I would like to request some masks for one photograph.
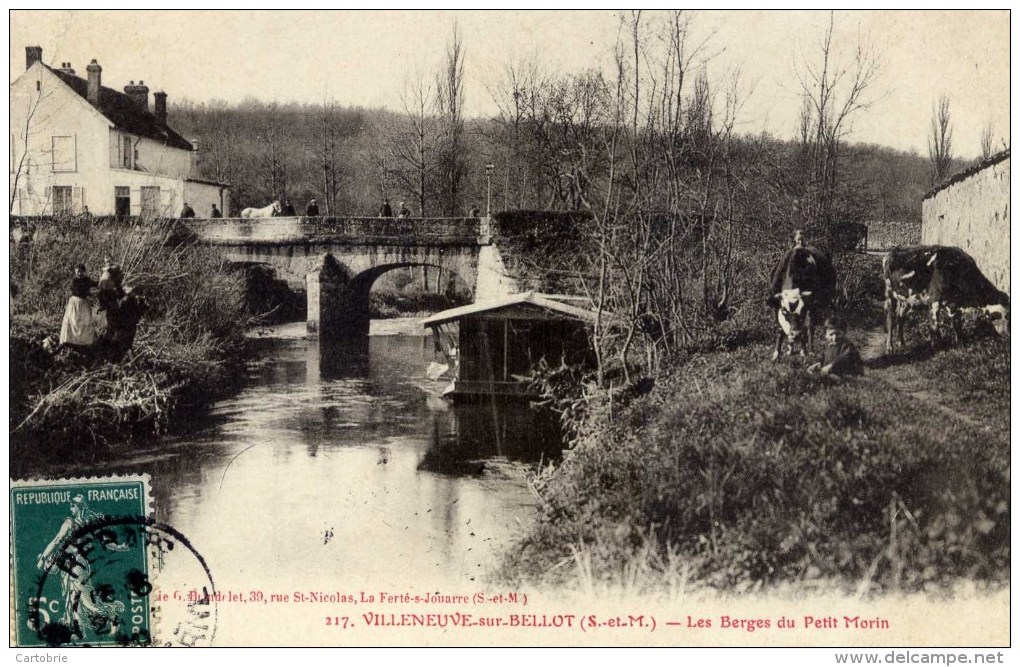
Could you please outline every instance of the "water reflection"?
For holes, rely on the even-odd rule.
[[[90,467],[88,474],[145,473],[151,475],[157,517],[184,533],[207,560],[220,590],[357,590],[393,586],[438,587],[475,582],[498,563],[506,546],[534,516],[534,501],[527,487],[522,463],[557,455],[558,433],[552,418],[535,414],[525,403],[502,405],[488,401],[452,406],[436,396],[444,383],[425,380],[421,336],[370,337],[366,350],[296,339],[259,339],[259,360],[250,364],[248,385],[239,395],[220,403],[184,437],[118,455]],[[244,637],[247,627],[230,627],[230,617],[224,617],[221,638]]]
[[[555,417],[549,413],[532,410],[526,402],[520,400],[508,403],[489,400],[480,400],[475,402],[450,406],[443,410],[432,412],[429,446],[419,466],[420,469],[453,474],[478,474],[484,470],[486,459],[497,457],[530,462],[557,457],[560,451],[561,432]]]

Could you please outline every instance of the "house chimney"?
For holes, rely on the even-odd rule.
[[[134,81],[131,81],[129,85],[124,87],[124,91],[133,101],[144,109],[148,111],[148,97],[149,89],[142,80],[136,85]]]
[[[191,171],[192,175],[200,173],[200,164],[201,160],[199,139],[193,138],[188,140],[192,147],[192,151],[190,155],[191,161]]]
[[[167,104],[166,106],[167,94],[161,91],[154,93],[154,113],[161,123],[167,124]]]
[[[102,68],[94,58],[87,67],[88,79],[88,90],[87,97],[89,102],[93,105],[98,107],[101,85],[101,78]]]
[[[38,46],[26,46],[26,70],[36,63],[42,61],[42,47]]]
[[[75,76],[75,71],[72,67],[70,62],[64,62],[66,63],[61,63],[61,67],[58,71],[68,75]]]

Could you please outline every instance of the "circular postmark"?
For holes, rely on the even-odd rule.
[[[218,598],[210,571],[203,557],[180,532],[170,526],[145,517],[104,517],[80,526],[47,559],[40,556],[38,592],[28,610],[29,625],[43,642],[51,646],[117,645],[123,646],[211,646],[216,629]]]

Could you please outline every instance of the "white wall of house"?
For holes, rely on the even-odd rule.
[[[135,159],[135,168],[142,171],[178,178],[186,178],[193,175],[193,168],[194,160],[192,156],[193,151],[187,151],[163,145],[150,139],[134,137],[136,158]]]
[[[117,197],[128,197],[129,215],[147,217],[176,217],[180,213],[184,198],[184,182],[178,179],[141,172],[114,169],[108,171],[108,179],[104,187],[104,201],[100,202],[100,210],[105,214],[115,214],[117,210]],[[94,212],[90,204],[90,212]]]
[[[90,205],[86,198],[91,191],[99,185],[95,178],[100,171],[107,170],[107,141],[109,121],[41,64],[35,64],[11,85],[10,118],[11,145],[10,166],[10,182],[14,213],[30,215],[52,213],[54,209],[54,187],[60,188],[58,195],[71,188],[71,204],[79,212],[82,205]],[[62,198],[56,205],[67,204]]]
[[[201,182],[191,181],[184,181],[184,199],[192,208],[198,218],[206,218],[210,217],[213,203],[217,206],[223,216],[227,217],[231,214],[228,209],[229,203],[229,188]]]
[[[193,164],[192,151],[178,149],[119,131],[103,115],[40,63],[36,63],[10,86],[11,137],[10,174],[11,214],[22,215],[80,214],[86,205],[92,215],[114,215],[121,212],[137,216],[177,216],[185,200],[185,179],[190,176]],[[208,215],[212,201],[219,203],[220,187],[206,185],[194,189],[204,200],[216,196],[204,210],[192,205],[199,215]],[[126,207],[118,211],[118,196]]]

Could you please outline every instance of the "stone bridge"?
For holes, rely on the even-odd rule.
[[[369,323],[369,294],[375,281],[386,272],[399,268],[420,266],[433,267],[457,276],[470,291],[474,300],[496,298],[516,291],[515,284],[507,276],[497,248],[492,244],[488,218],[416,218],[400,219],[378,218],[316,218],[289,217],[246,219],[195,219],[184,221],[203,244],[218,248],[229,261],[239,264],[263,264],[269,266],[294,289],[307,292],[309,333],[328,339],[367,336]]]

